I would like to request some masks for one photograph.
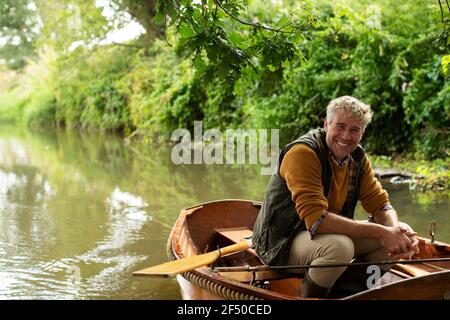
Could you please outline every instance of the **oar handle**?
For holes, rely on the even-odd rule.
[[[245,250],[251,247],[251,240],[245,240],[236,244],[225,247],[217,250],[221,256],[238,251],[243,250]]]

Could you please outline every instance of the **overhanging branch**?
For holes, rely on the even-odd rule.
[[[287,31],[281,30],[293,24],[289,23],[276,29],[274,28],[265,26],[258,23],[253,23],[241,20],[241,19],[235,16],[224,7],[219,0],[214,0],[217,6],[221,8],[223,12],[229,16],[233,19],[244,25],[250,26],[252,27],[266,30],[279,33],[279,32],[286,33],[295,33],[292,31]]]

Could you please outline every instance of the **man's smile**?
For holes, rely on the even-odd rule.
[[[351,143],[343,143],[336,140],[335,142],[340,146],[343,147],[347,147],[351,146]]]

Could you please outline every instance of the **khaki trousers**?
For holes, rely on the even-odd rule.
[[[388,259],[388,252],[377,240],[361,238],[351,238],[348,236],[340,234],[316,234],[312,240],[308,231],[301,231],[294,239],[290,251],[290,255],[288,259],[288,265],[300,265],[309,264],[313,265],[322,264],[350,263],[353,258],[358,258],[358,260],[367,262],[374,261],[382,261]],[[316,284],[325,288],[330,288],[344,271],[347,267],[333,267],[331,268],[310,268],[308,272],[309,278]],[[380,267],[386,271],[390,266]]]

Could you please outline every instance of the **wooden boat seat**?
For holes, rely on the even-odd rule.
[[[240,227],[236,228],[221,228],[215,229],[215,231],[219,237],[221,237],[227,240],[232,243],[238,243],[243,241],[246,239],[251,238],[252,234],[252,230],[249,229],[245,227]],[[250,248],[246,250],[251,253],[253,255],[259,258],[255,250]]]

